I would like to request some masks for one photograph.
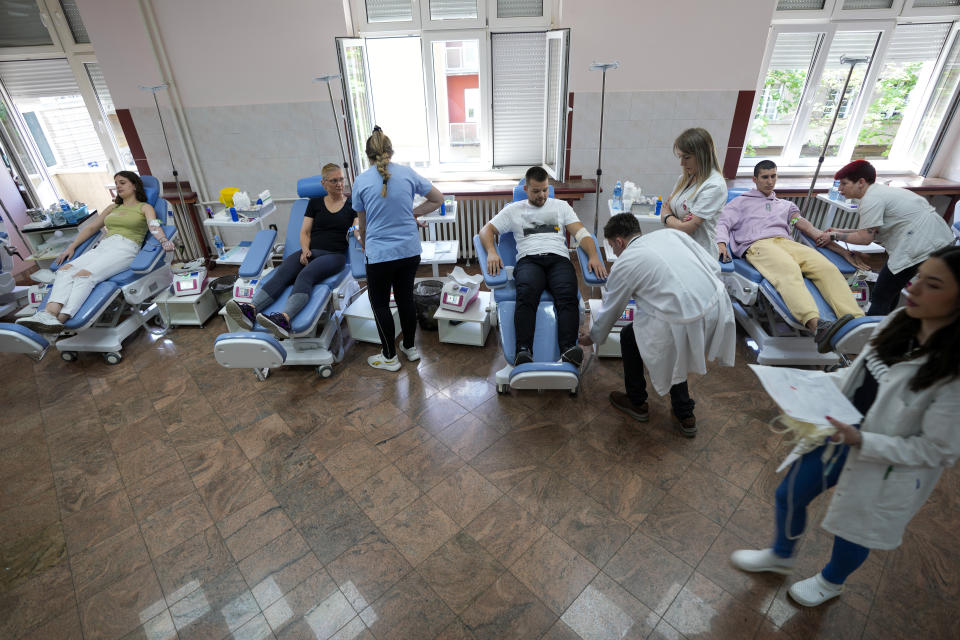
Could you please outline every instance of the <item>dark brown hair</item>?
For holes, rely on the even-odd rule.
[[[910,390],[916,392],[927,388],[942,380],[948,381],[960,375],[960,296],[958,296],[958,314],[951,323],[943,327],[930,336],[922,347],[910,355],[914,357],[929,354],[927,361],[922,364],[910,382]],[[902,311],[897,311],[895,316],[883,330],[872,339],[871,343],[880,358],[888,365],[903,361],[908,358],[915,337],[920,329],[921,321]],[[960,289],[960,247],[950,246],[934,252],[928,259],[939,259],[945,263]]]
[[[138,202],[147,202],[148,200],[145,191],[144,185],[140,177],[135,172],[124,170],[114,174],[114,180],[118,176],[125,178],[133,184],[135,189],[135,196]],[[123,205],[123,198],[118,195],[114,200],[115,205]]]

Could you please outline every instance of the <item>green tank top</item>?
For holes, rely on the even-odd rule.
[[[119,235],[133,241],[138,245],[142,244],[148,229],[147,221],[145,215],[141,210],[145,203],[139,203],[133,206],[123,205],[116,206],[112,212],[106,216],[104,223],[108,237],[112,235]]]

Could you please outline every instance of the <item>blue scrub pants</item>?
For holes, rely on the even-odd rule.
[[[776,492],[776,531],[773,550],[776,555],[785,558],[791,557],[798,538],[805,530],[807,505],[825,490],[836,485],[848,454],[849,446],[843,445],[824,476],[824,464],[821,458],[826,444],[804,455],[791,466]],[[822,572],[823,578],[834,584],[843,584],[849,575],[862,565],[869,553],[869,549],[835,535],[831,558]],[[788,524],[788,510],[791,519]]]

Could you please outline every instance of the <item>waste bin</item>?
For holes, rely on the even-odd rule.
[[[219,277],[211,281],[209,286],[216,298],[218,307],[222,307],[231,299],[234,285],[237,279],[237,275],[233,274]]]
[[[433,317],[439,307],[443,285],[442,281],[434,280],[423,280],[415,284],[413,292],[414,299],[416,306],[418,323],[422,329],[434,331],[438,330],[438,323]]]

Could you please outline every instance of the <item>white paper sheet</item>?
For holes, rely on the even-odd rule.
[[[823,425],[829,424],[826,419],[827,414],[839,421],[851,424],[860,423],[862,415],[824,372],[780,367],[756,365],[751,364],[750,367],[758,377],[763,387],[784,413],[792,418],[814,424]]]

